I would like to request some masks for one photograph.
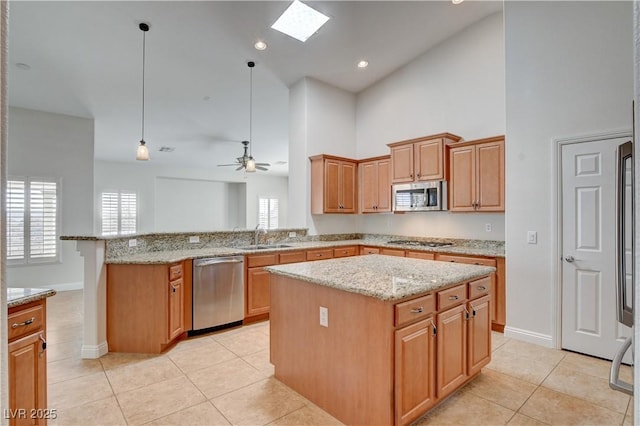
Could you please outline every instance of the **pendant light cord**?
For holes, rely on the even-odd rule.
[[[142,138],[141,142],[145,143],[144,142],[144,133],[145,111],[145,68],[146,46],[146,32],[147,31],[143,30],[143,42],[142,75],[142,131]]]
[[[250,123],[250,135],[249,139],[250,143],[249,148],[250,157],[252,157],[252,147],[253,143],[252,134],[252,95],[253,83],[252,81],[253,67],[250,67],[250,109],[249,113]]]

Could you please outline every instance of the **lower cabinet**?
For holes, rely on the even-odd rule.
[[[437,384],[438,396],[443,397],[451,393],[467,380],[467,326],[466,309],[464,305],[459,305],[437,315],[437,335],[438,357]]]
[[[185,312],[191,312],[191,297],[185,297],[187,285],[191,289],[190,279],[184,280],[191,275],[185,273],[184,262],[170,264],[147,265],[135,264],[107,264],[107,339],[110,352],[161,353],[185,333]]]
[[[270,304],[270,291],[269,287],[270,273],[265,270],[261,267],[257,268],[247,268],[247,279],[246,308],[245,317],[250,317],[268,313]]]
[[[5,414],[5,418],[8,418],[9,425],[46,425],[47,412],[47,369],[45,317],[46,301],[42,300],[9,310],[8,317],[9,330],[8,335],[8,385],[9,409]],[[52,414],[56,412],[52,409]]]

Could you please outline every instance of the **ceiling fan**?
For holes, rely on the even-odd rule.
[[[247,172],[254,172],[257,170],[267,171],[267,167],[271,165],[268,163],[256,163],[251,154],[251,148],[250,141],[242,141],[244,148],[243,156],[236,158],[237,163],[233,164],[221,164],[217,166],[238,166],[237,171],[244,169]],[[249,117],[249,139],[252,140],[252,103],[253,81],[252,77],[253,73],[253,69],[255,66],[255,62],[248,60],[247,65],[250,71],[250,82]]]
[[[252,156],[249,154],[249,149],[250,141],[242,141],[244,151],[242,156],[236,158],[237,163],[227,164],[219,164],[218,167],[233,166],[238,166],[236,172],[244,168],[248,172],[254,171],[256,170],[267,171],[270,164],[268,163],[256,163]]]

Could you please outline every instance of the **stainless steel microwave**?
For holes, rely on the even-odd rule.
[[[393,202],[393,211],[434,211],[447,210],[447,181],[426,181],[424,182],[402,184],[396,184],[392,186]]]

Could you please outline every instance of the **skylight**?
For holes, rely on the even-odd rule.
[[[277,20],[271,28],[281,32],[300,41],[304,42],[329,20],[329,17],[321,13],[297,0],[294,1]]]

